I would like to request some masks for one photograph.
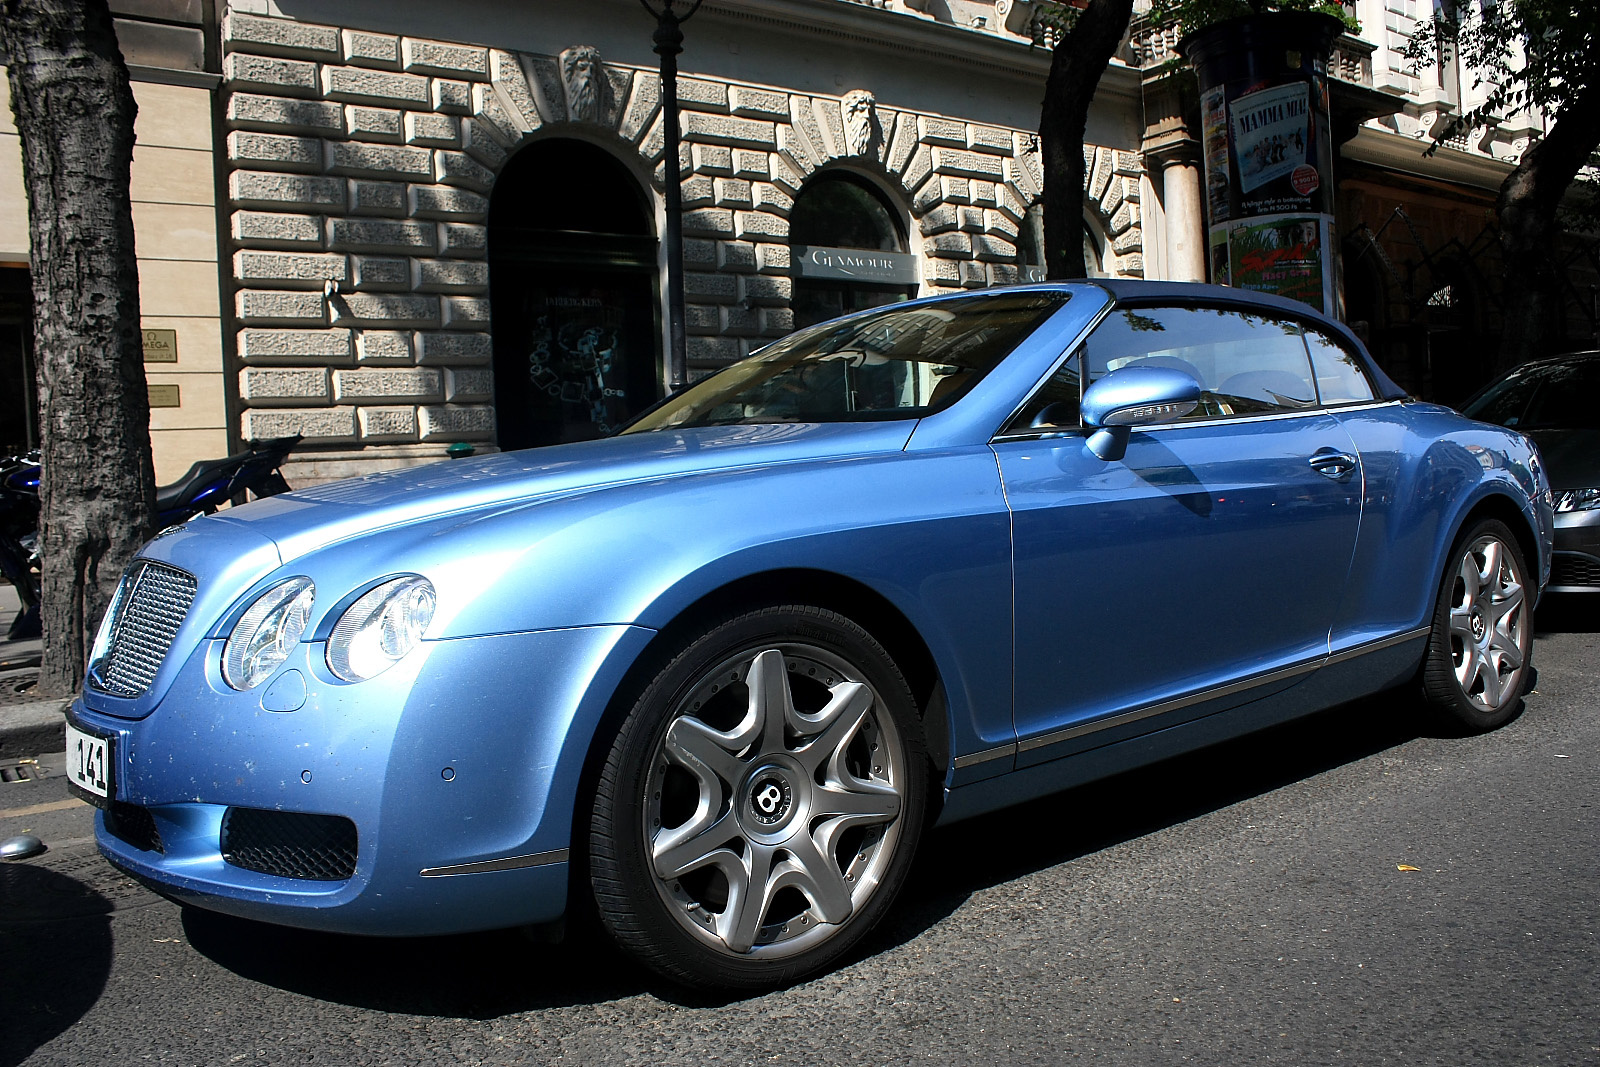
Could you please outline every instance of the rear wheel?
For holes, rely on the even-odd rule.
[[[927,781],[926,760],[909,687],[883,648],[855,623],[822,609],[794,606],[762,610],[731,620],[690,642],[649,685],[621,726],[600,776],[590,827],[591,881],[599,914],[614,938],[665,976],[694,985],[753,989],[789,981],[836,961],[878,921],[905,878],[922,826]]]
[[[1470,527],[1456,542],[1439,592],[1423,675],[1424,691],[1431,705],[1454,726],[1477,732],[1499,727],[1516,713],[1531,673],[1533,622],[1527,591],[1527,568],[1518,542],[1508,527],[1496,520],[1483,520]]]

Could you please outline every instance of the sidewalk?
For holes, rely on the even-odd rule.
[[[3,635],[21,607],[15,591],[9,583],[0,582],[0,762],[57,751],[64,743],[64,710],[69,702],[65,699],[39,700],[31,694],[29,687],[36,678],[42,643],[38,638],[20,641],[3,640]]]

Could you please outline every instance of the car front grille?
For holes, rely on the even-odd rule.
[[[1562,554],[1557,554],[1553,557],[1550,584],[1554,586],[1587,586],[1600,588],[1600,562],[1585,556]]]
[[[170,649],[175,636],[192,603],[197,589],[196,579],[188,573],[155,561],[136,560],[123,580],[112,605],[104,649],[89,671],[89,681],[98,689],[119,697],[136,697],[146,692]]]
[[[234,866],[281,877],[322,881],[346,880],[354,875],[357,849],[357,829],[351,820],[337,816],[236,807],[229,807],[222,820],[220,844],[223,859]]]
[[[122,802],[113,802],[107,811],[105,821],[107,830],[126,843],[143,851],[164,852],[164,845],[151,813],[146,808]]]

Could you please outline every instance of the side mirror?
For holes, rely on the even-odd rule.
[[[1197,406],[1201,391],[1199,383],[1186,372],[1166,367],[1129,366],[1113,372],[1089,386],[1082,399],[1081,414],[1083,424],[1095,430],[1086,444],[1094,455],[1106,461],[1121,459],[1124,454],[1131,427],[1171,421],[1188,414]]]

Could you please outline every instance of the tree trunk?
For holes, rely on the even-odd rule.
[[[150,532],[154,513],[154,482],[148,432],[148,399],[143,369],[138,284],[129,191],[136,108],[106,0],[0,0],[0,28],[29,197],[32,278],[43,470],[41,508],[43,658],[38,689],[42,696],[71,694],[82,679],[89,640],[113,593],[123,567]]]
[[[1131,20],[1133,0],[1093,0],[1054,48],[1041,112],[1040,135],[1044,177],[1043,210],[1046,276],[1052,280],[1087,277],[1084,256],[1083,192],[1085,185],[1084,140],[1089,109],[1096,89]]]
[[[1562,231],[1556,218],[1561,201],[1600,140],[1600,86],[1592,86],[1567,102],[1543,138],[1532,146],[1502,185],[1497,200],[1504,279],[1503,292],[1504,308],[1502,340],[1494,372],[1499,373],[1539,356],[1552,354],[1563,304],[1561,289],[1563,276],[1557,252]]]

